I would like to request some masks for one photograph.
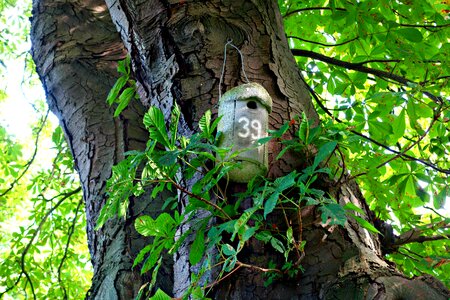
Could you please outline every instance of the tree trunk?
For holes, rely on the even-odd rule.
[[[133,224],[136,217],[142,214],[157,215],[161,200],[149,204],[148,197],[131,199],[127,220],[113,219],[97,232],[93,229],[100,209],[106,199],[105,182],[111,174],[111,167],[122,159],[125,151],[144,148],[147,135],[141,125],[144,108],[152,105],[160,107],[167,118],[176,102],[182,109],[181,133],[189,135],[194,132],[199,119],[208,108],[217,114],[219,88],[224,91],[243,82],[238,54],[228,51],[223,86],[219,86],[222,69],[224,44],[231,39],[244,55],[244,67],[249,80],[263,85],[273,98],[273,111],[270,115],[270,126],[273,130],[303,112],[317,123],[318,119],[298,68],[288,47],[276,2],[263,0],[159,1],[107,0],[106,4],[99,0],[35,0],[33,7],[32,33],[33,55],[37,69],[46,90],[49,105],[60,120],[73,154],[84,192],[88,225],[87,231],[94,272],[93,284],[87,299],[132,299],[150,275],[141,275],[138,269],[131,270],[131,266],[136,255],[149,241],[136,233]],[[218,284],[211,296],[218,299],[394,299],[401,298],[446,299],[450,294],[434,280],[427,277],[407,280],[382,258],[378,239],[350,219],[344,227],[325,226],[313,207],[302,209],[301,218],[292,218],[302,229],[302,239],[308,242],[301,263],[305,270],[296,280],[283,280],[264,288],[264,277],[260,271],[245,267]],[[106,103],[106,97],[116,78],[116,63],[129,52],[142,103],[133,103],[117,118],[113,118],[113,111]],[[175,257],[175,267],[187,271],[183,278],[174,276],[169,258],[158,280],[158,286],[166,292],[181,296],[189,281],[189,273],[194,270],[188,263],[187,252]],[[351,202],[370,214],[358,187],[354,183],[338,186],[323,179],[322,189],[326,189],[342,204]],[[270,177],[274,178],[303,166],[304,160],[291,154],[280,160],[273,159],[280,150],[280,145],[273,143],[269,145]],[[256,242],[252,242],[246,250],[248,263],[259,265],[278,259],[277,255]],[[236,184],[234,190],[246,188]]]
[[[105,183],[111,174],[111,167],[123,159],[125,151],[144,148],[148,135],[142,125],[143,106],[136,102],[131,104],[118,118],[113,118],[113,110],[106,102],[107,94],[117,78],[117,61],[123,59],[127,52],[111,20],[106,6],[103,1],[63,1],[48,0],[33,2],[32,37],[32,53],[37,70],[45,89],[49,106],[59,119],[71,149],[80,178],[86,206],[88,243],[94,270],[93,282],[88,298],[107,299],[132,299],[146,279],[142,278],[138,269],[132,270],[131,266],[137,254],[149,241],[138,234],[133,228],[134,218],[141,214],[155,215],[154,210],[162,205],[154,205],[138,199],[130,199],[129,220],[115,219],[108,222],[101,230],[95,231],[94,229],[99,212],[106,199]],[[161,285],[166,290],[171,290],[171,271],[163,271]]]

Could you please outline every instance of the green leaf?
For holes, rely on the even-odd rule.
[[[344,205],[344,209],[347,209],[355,211],[363,215],[365,215],[364,211],[362,209],[351,202],[349,202]]]
[[[415,197],[416,195],[416,182],[413,175],[409,175],[406,180],[405,191],[406,195],[407,195],[411,197]]]
[[[449,188],[450,187],[446,186],[436,195],[433,198],[433,204],[436,209],[440,209],[444,207],[446,200],[449,194],[448,192]]]
[[[379,141],[383,141],[387,140],[390,134],[393,134],[393,129],[391,124],[384,117],[381,122],[377,119],[369,120],[368,124],[369,126],[369,130],[370,136]]]
[[[164,243],[158,241],[158,244],[155,239],[155,241],[153,241],[152,249],[149,256],[144,262],[144,264],[141,269],[141,274],[143,274],[147,272],[153,268],[155,266],[159,259],[162,254],[162,250],[164,249]]]
[[[52,135],[52,142],[55,144],[60,144],[64,139],[64,137],[62,129],[59,125],[54,131]]]
[[[394,106],[400,103],[404,102],[403,95],[404,97],[404,93],[398,92],[399,93],[391,92],[376,92],[369,98],[366,100],[373,105],[376,105],[372,113],[369,118],[377,119],[372,117],[374,116],[385,115],[390,114]]]
[[[271,136],[267,136],[269,137],[264,137],[257,140],[256,142],[258,145],[262,145],[267,143],[273,139],[273,137]]]
[[[412,42],[417,43],[421,42],[423,39],[423,37],[421,33],[418,29],[414,28],[403,28],[396,31],[402,36],[408,40]]]
[[[138,217],[135,222],[135,227],[137,232],[145,236],[159,236],[165,238],[170,238],[169,234],[172,233],[173,228],[176,224],[175,220],[167,213],[161,213],[155,220],[149,216],[146,215]]]
[[[135,222],[135,228],[137,232],[144,236],[154,236],[156,235],[155,222],[150,216],[145,215],[137,218]]]
[[[178,156],[180,155],[180,151],[176,150],[172,151],[167,151],[166,154],[159,158],[158,163],[162,165],[163,166],[171,166],[176,164]]]
[[[144,258],[147,253],[153,250],[153,244],[150,244],[148,245],[142,249],[136,257],[135,259],[132,267],[134,268],[137,265],[142,262]]]
[[[276,138],[280,138],[286,133],[289,128],[289,122],[287,122],[283,124],[284,125],[279,128],[281,129],[275,130],[268,130],[269,134]]]
[[[204,233],[204,228],[203,228],[196,232],[196,237],[191,246],[191,248],[189,254],[189,261],[191,265],[195,265],[200,262],[203,256],[205,250]]]
[[[130,73],[131,58],[128,54],[126,57],[126,58],[120,61],[118,61],[118,66],[117,68],[118,72],[124,74],[129,75]]]
[[[287,189],[295,185],[297,174],[295,170],[287,175],[282,177],[277,178],[274,182],[273,187],[273,191],[269,198],[268,198],[264,204],[264,218],[274,210],[278,201],[280,194],[286,190]]]
[[[223,253],[227,256],[232,256],[236,255],[236,251],[231,245],[227,244],[223,244],[221,248]]]
[[[251,217],[259,208],[255,206],[247,209],[239,218],[236,222],[234,226],[234,231],[231,240],[235,240],[234,239],[235,234],[239,232],[244,226],[246,226]]]
[[[107,103],[110,105],[112,105],[116,100],[121,90],[125,85],[127,82],[129,78],[128,76],[121,76],[123,77],[119,77],[118,79],[111,89],[107,97]]]
[[[256,231],[260,228],[258,227],[249,227],[247,228],[246,228],[242,236],[242,241],[245,242],[251,238],[251,237],[255,235]]]
[[[284,246],[282,242],[274,237],[273,236],[270,240],[270,242],[273,248],[281,253],[284,253],[286,251]]]
[[[130,101],[133,97],[135,93],[135,91],[134,87],[129,87],[125,89],[119,97],[119,104],[114,113],[114,117],[117,117],[128,105]]]
[[[164,116],[160,109],[156,108],[157,107],[152,106],[149,110],[144,116],[143,122],[150,134],[150,138],[158,142],[172,151],[173,145],[169,141],[166,129],[165,123]]]
[[[295,241],[293,235],[293,231],[292,226],[289,226],[286,232],[286,237],[289,244],[290,242],[290,244],[294,242]]]
[[[269,242],[269,241],[272,237],[271,233],[268,231],[260,231],[262,232],[258,232],[255,236],[255,238],[265,243]]]
[[[302,114],[302,119],[300,125],[299,131],[298,133],[300,141],[304,142],[306,145],[308,140],[310,128],[309,127],[309,121],[308,121],[305,113],[303,111]]]
[[[229,256],[225,261],[223,265],[223,269],[225,272],[229,272],[232,271],[237,261],[237,259],[236,255],[231,255],[233,256]]]
[[[150,296],[149,300],[170,300],[174,299],[160,289],[158,289],[155,294],[151,298]]]
[[[306,142],[307,145],[311,144],[318,135],[320,132],[321,134],[322,128],[320,126],[316,126],[316,127],[311,128],[309,132],[309,136]]]
[[[264,218],[266,218],[268,214],[270,214],[274,209],[275,208],[279,198],[280,193],[279,192],[275,192],[271,194],[271,195],[264,204]]]
[[[319,211],[320,209],[322,213],[321,215],[322,223],[325,224],[329,221],[329,224],[332,225],[336,224],[339,225],[344,225],[347,219],[346,217],[344,208],[340,205],[336,203],[330,203],[319,207]]]
[[[274,182],[274,187],[276,192],[282,193],[282,192],[291,187],[294,186],[297,175],[296,171],[294,171],[283,177],[278,177]]]
[[[364,219],[355,215],[353,215],[353,217],[361,226],[374,233],[376,233],[380,234],[380,232],[370,223]]]
[[[209,110],[207,110],[201,118],[199,122],[199,127],[201,131],[205,133],[206,137],[209,137],[211,134],[210,128],[211,118],[211,111]]]
[[[171,144],[174,145],[175,145],[177,138],[177,134],[179,122],[179,117],[180,119],[181,112],[178,105],[175,103],[172,110],[170,126],[169,131],[170,129],[171,137]]]
[[[332,154],[332,153],[335,149],[337,145],[337,142],[335,141],[330,141],[321,146],[314,160],[313,166],[314,170],[318,165],[330,155]]]
[[[394,135],[395,142],[402,137],[403,137],[404,134],[406,129],[405,114],[405,110],[403,109],[400,114],[396,117],[395,118],[392,124],[392,127]]]

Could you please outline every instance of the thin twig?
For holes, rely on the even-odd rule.
[[[31,157],[26,163],[23,167],[24,167],[24,169],[20,175],[10,184],[10,187],[0,194],[0,198],[4,196],[12,190],[15,186],[27,172],[30,167],[34,161],[37,155],[38,149],[38,143],[40,138],[40,134],[42,131],[46,123],[50,110],[48,109],[44,117],[41,122],[42,122],[38,130],[37,131],[34,146],[34,151]]]
[[[326,47],[335,47],[347,44],[359,38],[358,36],[349,40],[340,43],[332,44],[327,44],[315,41],[305,39],[295,36],[287,36],[287,38],[296,39],[305,42],[320,45]]]
[[[436,214],[445,219],[446,217],[441,214],[434,209],[434,208],[427,206],[423,206],[423,208],[431,210]]]
[[[436,171],[446,174],[450,174],[450,169],[443,169],[433,164],[422,159],[416,158],[401,152],[393,149],[372,138],[354,130],[350,129],[348,131],[369,141],[376,145],[381,147],[390,152],[397,154],[406,159],[418,162],[431,168]],[[345,124],[343,123],[345,122],[341,120],[333,115],[325,106],[321,101],[313,89],[303,80],[306,86],[309,90],[311,94],[316,101],[320,108],[324,110],[324,112],[339,123]]]
[[[231,220],[231,217],[220,207],[214,203],[208,200],[189,191],[183,187],[172,180],[169,181],[176,187],[174,188],[176,188],[182,192],[206,204],[211,206],[221,212],[227,219]]]
[[[0,293],[0,298],[5,294],[17,286],[21,279],[22,275],[25,275],[28,283],[30,283],[33,295],[33,299],[36,299],[36,296],[34,292],[34,288],[31,279],[28,274],[25,267],[25,258],[35,239],[41,230],[47,219],[64,201],[73,195],[81,191],[81,187],[79,187],[72,191],[65,193],[59,195],[63,197],[44,215],[44,216],[39,223],[38,227],[36,229],[27,245],[23,251],[21,257],[20,265],[21,267],[21,272],[15,282],[12,286],[6,288],[4,292]]]
[[[435,24],[430,25],[426,24],[404,24],[400,23],[399,26],[404,27],[422,28],[423,28],[429,31],[435,32],[434,29],[438,29],[445,28],[450,26],[450,24],[434,25]]]
[[[64,251],[64,254],[58,267],[58,280],[63,290],[64,294],[64,299],[68,299],[66,289],[62,281],[61,277],[61,273],[63,265],[67,257],[68,252],[71,240],[72,237],[75,230],[76,222],[77,221],[80,208],[83,203],[83,199],[80,199],[80,200],[75,211],[75,215],[72,221],[72,223],[69,229],[68,236],[66,244]]]
[[[243,267],[257,270],[263,272],[267,273],[268,272],[275,272],[281,274],[283,274],[282,270],[269,268],[264,268],[254,265],[246,264],[239,261],[238,261],[235,263],[239,266],[237,267]]]
[[[438,118],[437,116],[439,116],[440,112],[436,114],[431,123],[425,132],[415,141],[405,149],[401,150],[401,153],[395,155],[384,162],[375,167],[378,169],[382,167],[392,161],[402,156],[408,151],[421,142],[428,134],[434,125]],[[353,179],[367,174],[367,172],[363,172],[361,173],[360,173],[350,177],[349,179]],[[441,110],[442,106],[439,108],[439,112]]]
[[[395,246],[399,246],[410,243],[417,242],[422,243],[420,242],[448,239],[450,238],[450,234],[446,234],[434,236],[422,236],[427,230],[431,230],[444,229],[449,228],[450,225],[444,221],[440,221],[440,222],[428,224],[423,228],[414,228],[402,234],[398,237],[393,245]]]
[[[238,266],[229,272],[229,273],[215,281],[204,287],[205,290],[213,287],[218,284],[222,281],[226,279],[226,278],[230,276],[241,268],[243,266],[238,265]]]
[[[288,12],[282,17],[288,17],[295,14],[307,11],[324,10],[332,10],[332,8],[330,7],[306,7],[308,8],[303,8],[294,10],[290,12]],[[346,11],[346,9],[342,8],[334,8],[335,10],[340,11]]]

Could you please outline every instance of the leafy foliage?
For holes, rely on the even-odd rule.
[[[138,99],[138,95],[136,92],[136,82],[130,78],[131,75],[130,58],[128,55],[127,58],[118,62],[117,70],[121,75],[111,89],[107,97],[107,104],[111,105],[116,102],[117,106],[114,113],[114,117],[117,117],[128,105],[132,99]]]
[[[86,247],[85,220],[81,190],[73,169],[73,161],[61,130],[58,126],[52,136],[56,154],[51,166],[47,169],[41,169],[23,177],[20,175],[27,164],[17,164],[17,173],[9,168],[1,168],[2,172],[9,173],[10,180],[7,175],[0,186],[2,193],[2,225],[0,245],[2,252],[0,258],[2,266],[0,270],[1,286],[0,295],[15,299],[20,299],[30,297],[41,299],[46,298],[79,298],[85,295],[90,276],[90,270],[85,266],[89,264],[89,258]],[[6,138],[10,150],[9,155],[19,162],[21,157],[20,146]],[[11,184],[17,180],[21,182],[10,189]],[[3,159],[9,159],[8,156],[2,156]]]
[[[200,131],[190,137],[178,136],[174,122],[178,122],[179,109],[175,105],[169,126],[170,139],[162,111],[152,106],[144,117],[144,123],[151,135],[144,152],[131,151],[126,159],[113,168],[113,173],[107,184],[110,196],[102,210],[97,227],[102,226],[108,219],[116,215],[123,216],[128,204],[128,197],[141,191],[151,185],[153,189],[152,198],[157,197],[158,193],[166,189],[175,188],[189,196],[189,202],[181,215],[176,211],[164,212],[156,217],[142,216],[135,221],[135,228],[141,235],[153,237],[153,242],[144,248],[135,259],[134,266],[140,265],[143,273],[153,270],[152,287],[156,279],[156,274],[161,264],[164,250],[171,256],[176,252],[188,235],[195,234],[195,238],[190,246],[189,260],[192,265],[201,264],[204,271],[212,269],[214,265],[222,265],[217,278],[202,287],[201,294],[208,287],[219,282],[225,273],[232,272],[242,267],[251,267],[275,274],[268,277],[271,281],[280,276],[295,276],[301,269],[300,265],[291,263],[293,255],[300,256],[307,241],[294,239],[292,225],[286,221],[286,231],[271,226],[270,215],[277,211],[286,216],[286,209],[300,210],[304,205],[317,205],[320,209],[323,223],[330,225],[344,225],[348,216],[355,216],[351,211],[363,212],[355,206],[342,207],[323,192],[312,187],[320,174],[332,176],[331,169],[321,167],[333,154],[337,146],[337,142],[328,140],[326,128],[310,128],[310,123],[303,114],[303,129],[299,131],[295,140],[283,141],[287,146],[298,151],[308,151],[308,146],[314,144],[318,149],[310,167],[306,168],[301,172],[294,171],[273,181],[260,177],[255,177],[248,185],[247,191],[239,195],[236,203],[229,203],[226,190],[222,190],[220,180],[227,181],[227,173],[237,166],[232,153],[227,160],[221,153],[230,151],[217,146],[220,133],[213,135],[219,120],[211,121],[210,112],[206,112],[199,122]],[[253,237],[269,245],[284,256],[286,264],[269,268],[246,265],[239,260],[239,254],[248,240]],[[272,138],[280,138],[290,127],[288,123],[277,131],[272,131],[270,139],[264,138],[259,144],[266,143]],[[197,216],[193,225],[180,236],[177,231],[194,216]],[[202,176],[189,190],[185,187],[184,180],[192,178],[196,175]],[[241,212],[239,206],[242,201],[249,198],[254,202],[250,207]],[[378,232],[373,226],[362,218],[356,219],[360,224],[372,231]],[[188,293],[193,293],[201,277],[199,274],[197,280],[193,282]],[[175,199],[167,199],[163,207],[169,207]],[[207,253],[217,253],[216,257],[210,257]],[[162,295],[160,290],[154,297],[158,297]],[[217,218],[217,222],[211,223],[212,218]],[[123,210],[115,209],[123,206]]]
[[[449,83],[450,69],[449,18],[448,1],[339,1],[324,1],[320,0],[302,1],[279,1],[290,46],[314,98],[317,109],[325,126],[333,128],[338,145],[345,176],[341,180],[356,179],[372,209],[379,218],[391,222],[396,235],[400,238],[410,230],[427,227],[421,233],[431,240],[426,242],[400,245],[390,257],[406,274],[415,275],[426,273],[437,275],[445,284],[450,285],[449,258],[445,238],[449,236],[449,216],[444,206],[449,196],[450,176],[450,132],[449,128],[450,114]],[[434,241],[438,237],[445,240]]]

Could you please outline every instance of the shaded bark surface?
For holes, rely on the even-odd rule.
[[[130,270],[136,255],[148,241],[139,236],[133,229],[133,220],[142,213],[154,215],[160,207],[159,203],[149,202],[148,197],[132,199],[128,220],[111,220],[99,231],[92,230],[99,212],[105,200],[105,182],[111,173],[111,166],[122,159],[125,150],[143,148],[147,135],[140,125],[144,108],[153,105],[161,108],[167,118],[175,102],[179,104],[183,113],[180,133],[190,135],[195,130],[198,120],[208,108],[217,113],[218,93],[222,67],[224,45],[229,38],[244,54],[244,65],[248,78],[263,85],[273,97],[273,111],[270,117],[270,128],[277,128],[303,111],[309,119],[318,120],[296,64],[288,48],[276,2],[262,0],[240,1],[216,0],[206,1],[106,0],[86,0],[70,1],[34,0],[32,25],[33,57],[47,93],[49,105],[60,120],[72,150],[83,188],[88,220],[88,236],[94,271],[93,283],[88,299],[131,299],[149,278],[141,276],[138,269]],[[449,295],[447,290],[434,280],[426,277],[411,281],[404,278],[382,259],[378,239],[351,220],[343,227],[324,226],[314,208],[304,208],[300,218],[292,215],[292,222],[297,225],[299,239],[308,241],[301,262],[306,271],[290,281],[286,278],[265,288],[263,274],[253,269],[241,269],[215,287],[212,296],[217,299],[410,299],[421,295],[429,299],[446,299]],[[131,56],[142,104],[135,103],[117,119],[112,118],[113,110],[106,105],[105,98],[117,76],[115,62],[123,58],[127,51]],[[186,252],[175,257],[175,264],[185,270],[187,275],[175,277],[175,287],[170,262],[158,279],[159,286],[167,292],[180,296],[189,282],[189,273],[195,269],[187,263]],[[338,185],[324,181],[323,186],[342,204],[352,202],[367,212],[367,205],[355,184]],[[269,160],[271,164],[269,176],[276,177],[303,166],[304,161],[291,154],[278,161],[273,159],[280,150],[278,145],[271,144]],[[265,267],[269,260],[282,261],[272,250],[253,241],[246,250],[245,262]],[[229,51],[222,92],[243,82],[237,53]],[[236,185],[235,190],[244,188]]]

